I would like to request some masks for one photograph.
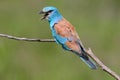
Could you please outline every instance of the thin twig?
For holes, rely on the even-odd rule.
[[[120,80],[120,76],[117,75],[119,74],[117,74],[105,65],[94,55],[90,48],[87,50],[86,49],[87,54],[99,65],[101,69],[113,77],[117,80]],[[53,39],[40,39],[26,38],[22,38],[9,35],[5,34],[0,34],[0,37],[2,37],[15,40],[23,41],[36,42],[55,42],[55,40]],[[82,43],[81,42],[81,44],[82,44]]]
[[[55,40],[53,39],[39,39],[27,38],[22,38],[9,35],[5,34],[0,34],[0,37],[4,37],[10,39],[22,41],[26,41],[35,42],[55,42]]]
[[[98,57],[95,56],[90,48],[86,51],[89,56],[99,65],[102,70],[106,72],[117,80],[120,80],[120,76],[119,76],[113,71],[101,62],[98,58]]]

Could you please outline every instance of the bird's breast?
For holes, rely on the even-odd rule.
[[[65,37],[60,36],[62,35],[57,34],[56,30],[54,29],[52,29],[52,34],[55,39],[57,43],[61,44],[65,44],[67,42],[67,38]]]

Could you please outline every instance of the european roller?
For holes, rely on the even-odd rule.
[[[95,63],[89,58],[85,50],[84,49],[79,37],[75,29],[72,24],[63,17],[60,13],[57,8],[52,6],[47,6],[49,7],[45,7],[41,10],[43,11],[40,11],[40,14],[44,14],[45,15],[41,18],[44,19],[45,19],[49,22],[51,31],[52,33],[52,35],[57,43],[61,45],[63,49],[68,50],[66,51],[70,51],[74,53],[79,56],[81,60],[87,64],[91,69],[95,69],[97,68]]]

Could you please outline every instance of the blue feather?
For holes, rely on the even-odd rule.
[[[97,69],[97,67],[95,63],[89,59],[89,60],[84,59],[86,58],[80,57],[81,60],[85,63],[92,69]]]

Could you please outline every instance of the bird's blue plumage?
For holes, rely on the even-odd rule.
[[[52,32],[52,34],[58,44],[61,44],[64,49],[69,51],[73,51],[71,52],[75,53],[80,56],[80,57],[83,61],[84,62],[91,68],[94,69],[96,69],[96,67],[95,63],[91,61],[83,49],[79,41],[80,41],[78,36],[76,32],[73,28],[73,27],[69,22],[64,19],[63,18],[63,17],[55,7],[50,6],[48,7],[44,7],[42,11],[42,13],[46,14],[44,16],[45,19],[47,19],[50,25],[50,28]],[[56,28],[57,23],[58,25]]]
[[[60,44],[64,44],[67,40],[67,38],[62,37],[56,33],[55,29],[54,28],[54,24],[58,23],[63,17],[62,16],[57,9],[57,8],[51,6],[43,8],[43,12],[48,12],[49,10],[53,10],[53,11],[50,15],[49,14],[47,18],[50,24],[50,28],[52,32],[53,37],[55,38],[56,42]]]
[[[54,28],[54,24],[56,24],[63,18],[61,14],[59,12],[55,7],[46,7],[42,9],[44,10],[42,11],[46,11],[53,10],[52,15],[51,13],[48,17],[48,20],[50,24],[50,29],[52,30],[52,34],[54,37],[57,43],[62,44],[64,44],[67,40],[68,39],[57,34]]]
[[[48,7],[43,8],[43,12],[47,12],[51,10],[52,10],[52,13],[48,15],[47,20],[48,20],[50,24],[50,28],[53,29],[54,24],[60,21],[63,17],[62,16],[57,9],[57,8],[50,6]]]

